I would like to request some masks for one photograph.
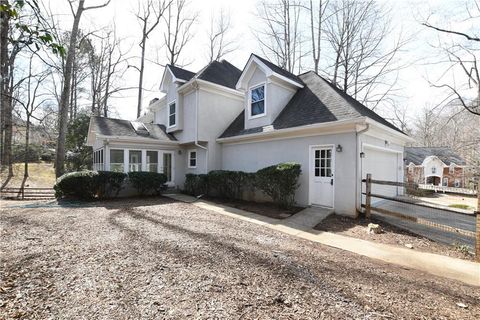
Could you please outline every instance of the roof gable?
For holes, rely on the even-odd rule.
[[[236,84],[236,89],[246,89],[249,80],[253,73],[255,68],[258,67],[266,74],[267,78],[274,77],[294,87],[299,88],[303,88],[304,85],[302,81],[299,77],[264,59],[252,53],[245,66],[237,83]]]
[[[466,165],[465,160],[449,147],[405,147],[405,163],[413,163],[416,165],[420,165],[424,162],[426,158],[434,156],[448,166],[453,163],[456,165]]]
[[[226,60],[219,61],[213,61],[195,76],[199,79],[207,81],[230,88],[235,90],[235,86],[241,74],[241,71]]]

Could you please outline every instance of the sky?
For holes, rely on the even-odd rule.
[[[471,30],[471,23],[457,18],[465,9],[463,0],[429,0],[425,1],[409,0],[378,0],[380,4],[390,9],[392,20],[392,38],[386,41],[392,41],[400,33],[411,39],[399,56],[400,62],[406,66],[398,72],[398,103],[406,107],[411,118],[426,106],[431,107],[443,101],[447,94],[444,90],[433,87],[432,84],[449,77],[449,81],[460,74],[443,75],[447,65],[435,63],[444,59],[437,47],[439,42],[447,41],[435,32],[420,25],[425,19],[443,26],[459,28],[463,30]],[[188,44],[180,60],[180,64],[186,64],[185,68],[196,72],[208,63],[206,52],[208,31],[212,15],[223,9],[230,13],[232,26],[229,31],[230,36],[236,40],[237,49],[224,58],[242,70],[251,53],[262,53],[252,32],[258,25],[255,15],[256,0],[190,0],[189,11],[198,13],[198,18],[194,28],[194,37]],[[140,26],[134,15],[139,1],[113,0],[106,8],[88,11],[82,16],[81,27],[85,30],[95,30],[115,23],[117,30],[118,38],[122,39],[121,46],[131,57],[129,64],[138,65]],[[147,62],[144,80],[145,86],[143,105],[145,109],[151,99],[162,96],[159,87],[164,68],[156,63]],[[129,90],[110,100],[114,108],[113,117],[133,120],[136,116],[136,108],[137,90]],[[158,28],[151,36],[147,45],[147,58],[164,64],[166,60],[161,46],[163,28]],[[71,29],[72,18],[66,0],[44,0],[58,18],[63,28]],[[122,78],[123,83],[126,87],[138,85],[138,72],[133,68],[129,68]],[[86,0],[86,6],[102,3],[102,0]]]

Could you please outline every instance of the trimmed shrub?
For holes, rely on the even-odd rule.
[[[54,187],[55,193],[56,198],[72,197],[86,200],[90,200],[94,198],[97,192],[97,180],[98,172],[94,171],[80,171],[76,172],[67,173],[58,178]]]
[[[295,204],[295,192],[298,187],[298,181],[301,171],[300,164],[294,163],[281,163],[276,165],[275,165],[258,170],[255,175],[255,186],[264,193],[272,198],[274,202],[283,207],[289,207]]]
[[[129,181],[141,196],[149,194],[154,194],[158,195],[166,188],[165,184],[167,181],[167,177],[164,173],[148,172],[129,172],[128,177]]]
[[[98,175],[94,178],[96,179],[95,184],[97,192],[98,197],[101,199],[113,197],[117,197],[122,188],[124,180],[127,176],[127,174],[120,172],[98,171]]]
[[[208,193],[208,179],[206,174],[186,174],[186,178],[184,186],[184,191],[188,194],[195,196],[206,194]]]
[[[252,174],[247,173],[240,171],[213,170],[208,173],[208,195],[214,195],[229,199],[240,199],[244,190],[251,185],[251,180]]]

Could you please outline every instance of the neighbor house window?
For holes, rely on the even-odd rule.
[[[460,180],[456,179],[455,178],[454,185],[454,186],[458,188],[462,186],[461,185]]]
[[[455,165],[452,163],[449,168],[449,173],[453,174],[455,170]]]
[[[142,171],[142,152],[139,150],[130,150],[129,153],[129,171],[131,172],[135,172]]]
[[[167,182],[171,182],[172,180],[172,154],[170,153],[163,153],[163,172],[166,176],[167,178]]]
[[[443,178],[442,185],[443,186],[448,187],[448,178]]]
[[[152,172],[158,172],[158,151],[147,151],[146,153],[147,171]]]
[[[168,121],[169,127],[172,127],[176,125],[176,104],[177,103],[173,102],[169,105],[169,119]]]
[[[434,174],[436,173],[436,167],[432,167],[431,169],[431,173]]]
[[[119,172],[124,172],[124,150],[122,149],[111,149],[110,152],[110,171]]]
[[[196,168],[197,162],[197,154],[196,150],[191,150],[193,151],[189,151],[188,162],[188,167],[191,168]]]
[[[265,87],[266,86],[262,85],[251,89],[251,93],[250,100],[251,98],[250,107],[250,114],[252,117],[259,116],[265,114]]]

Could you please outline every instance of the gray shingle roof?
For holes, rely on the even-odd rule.
[[[234,89],[242,71],[237,68],[225,60],[219,61],[221,62],[215,61],[211,62],[210,64],[201,71],[199,73],[197,77],[200,79],[221,85],[227,87]]]
[[[295,75],[288,71],[263,58],[255,54],[251,54],[257,58],[266,65],[272,70],[276,73],[296,82],[301,85],[303,85],[302,79],[299,76]]]
[[[140,134],[135,131],[132,126],[129,120],[125,120],[101,117],[97,116],[92,116],[92,126],[91,130],[94,130],[96,133],[107,136],[118,136],[129,137],[146,138],[158,141],[176,141],[176,138],[172,134],[167,134],[165,126],[157,124],[147,123],[143,123],[147,129],[149,133],[149,135]]]
[[[195,73],[179,67],[168,64],[167,66],[172,72],[176,78],[183,80],[188,81],[195,76]]]
[[[405,147],[404,152],[405,161],[406,165],[413,163],[416,165],[421,165],[426,157],[431,156],[436,156],[443,162],[447,165],[449,165],[453,162],[457,165],[466,165],[465,160],[457,154],[449,147]]]
[[[368,117],[382,124],[399,132],[403,133],[402,131],[362,104],[337,88],[329,82],[313,72],[308,72],[299,76],[305,86],[297,91],[274,121],[272,125],[275,130],[326,122],[353,119],[363,117]],[[248,129],[244,129],[244,110],[224,132],[219,138],[223,138],[260,132],[264,131],[262,127]]]

